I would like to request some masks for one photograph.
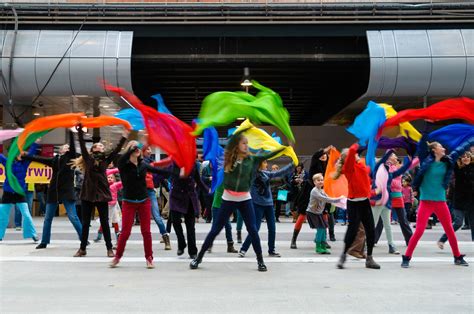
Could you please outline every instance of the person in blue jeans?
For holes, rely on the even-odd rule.
[[[52,222],[58,206],[62,203],[66,210],[67,215],[77,234],[80,240],[82,229],[82,225],[76,211],[76,206],[74,186],[74,181],[75,175],[73,170],[70,165],[73,159],[77,158],[73,133],[69,131],[69,144],[65,144],[60,147],[57,155],[53,157],[44,157],[36,155],[25,154],[22,158],[27,160],[39,162],[52,168],[52,175],[47,195],[45,214],[42,237],[40,244],[35,249],[45,249],[50,242],[51,238],[51,230]]]
[[[259,166],[259,168],[256,172],[256,176],[251,187],[251,193],[253,205],[255,211],[257,232],[260,229],[262,218],[265,217],[267,223],[268,233],[268,252],[270,257],[281,257],[280,253],[275,251],[276,224],[275,223],[275,213],[270,184],[271,179],[283,177],[287,175],[293,171],[294,165],[295,164],[291,163],[279,170],[273,171],[267,171],[267,161],[263,160]],[[239,252],[239,257],[244,257],[251,244],[251,238],[248,234]]]
[[[0,204],[0,241],[3,240],[9,221],[11,208],[14,206],[18,208],[21,213],[23,228],[23,236],[25,239],[32,238],[36,243],[38,240],[36,231],[31,214],[29,210],[25,196],[17,193],[10,184],[10,179],[6,177],[3,187],[2,204]],[[18,156],[12,165],[13,175],[17,178],[19,186],[26,192],[26,184],[25,180],[30,162],[31,161],[23,160]],[[0,163],[5,167],[7,160],[3,154],[0,154]],[[37,150],[38,145],[35,143],[30,147],[29,152],[31,153]],[[15,141],[12,145],[16,145]]]
[[[212,227],[217,227],[217,223],[220,210],[222,203],[222,197],[224,190],[222,183],[216,190],[214,194],[212,205]],[[234,244],[232,234],[232,227],[229,219],[225,225],[225,234],[227,242],[227,253],[238,253],[238,251],[234,248]],[[212,243],[208,250],[208,253],[211,253],[212,249]]]

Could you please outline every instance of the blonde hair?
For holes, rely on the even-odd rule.
[[[429,141],[426,142],[430,152],[434,151],[432,150],[435,149],[437,145],[441,145],[440,143],[435,141],[433,142],[427,142]]]
[[[312,179],[313,181],[317,179],[317,178],[324,179],[324,177],[322,173],[317,173],[313,175]]]
[[[343,149],[339,158],[337,162],[336,168],[336,172],[332,176],[334,180],[337,180],[342,174],[342,170],[348,153],[348,149],[346,148],[344,149]]]
[[[228,144],[225,149],[224,156],[224,172],[229,172],[233,171],[236,162],[239,157],[240,157],[244,158],[248,156],[248,153],[244,153],[240,152],[239,148],[239,144],[242,139],[245,138],[243,134],[237,134],[239,135],[234,135],[230,140]]]

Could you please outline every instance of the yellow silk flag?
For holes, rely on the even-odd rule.
[[[274,139],[266,132],[256,127],[247,119],[236,129],[234,133],[239,132],[243,130],[243,134],[247,137],[249,147],[253,150],[257,150],[274,151],[283,148],[285,149],[270,159],[277,158],[281,156],[286,156],[290,157],[295,165],[298,165],[298,159],[294,151],[293,147],[289,146],[284,146],[280,144]]]
[[[412,139],[418,143],[421,139],[422,135],[408,122],[404,122],[399,124],[399,132],[402,136],[411,138]],[[380,105],[385,110],[386,118],[388,119],[396,115],[397,111],[390,105],[383,103],[381,104],[377,104]]]

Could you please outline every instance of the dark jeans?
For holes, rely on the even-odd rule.
[[[178,243],[178,249],[183,251],[186,247],[186,242],[181,222],[181,218],[184,217],[186,228],[188,251],[188,255],[194,255],[198,252],[196,244],[195,229],[195,218],[194,209],[191,202],[189,202],[190,205],[186,214],[175,211],[170,211],[171,218],[173,227],[175,231],[177,237]]]
[[[359,229],[359,225],[362,221],[366,234],[367,248],[367,255],[371,256],[374,244],[374,220],[369,200],[366,199],[361,201],[355,201],[347,200],[347,210],[349,223],[347,231],[344,239],[345,243],[344,253],[347,253],[348,250],[352,245],[356,237],[357,233]]]
[[[330,213],[328,210],[328,229],[330,238],[336,237],[335,236],[334,231],[335,221],[333,213]]]
[[[392,211],[395,212],[398,218],[398,222],[400,226],[406,244],[407,246],[413,234],[413,232],[408,222],[406,212],[404,208],[392,208]],[[379,218],[379,221],[375,230],[375,242],[376,244],[379,240],[383,229],[383,224]]]
[[[232,227],[230,222],[229,219],[225,225],[225,233],[226,239],[228,243],[233,243],[232,232]],[[217,222],[218,218],[220,214],[220,208],[214,207],[212,207],[212,225],[214,226]]]
[[[262,206],[254,203],[253,205],[255,210],[256,222],[256,227],[259,231],[261,224],[262,218],[265,217],[267,225],[268,233],[268,253],[275,253],[275,247],[276,227],[275,222],[274,209],[272,205],[266,206]],[[249,248],[251,242],[251,238],[248,234],[240,250],[246,252]]]
[[[110,231],[108,213],[108,202],[91,202],[82,200],[82,213],[81,211],[82,217],[81,216],[82,224],[82,232],[80,249],[85,250],[87,246],[91,216],[96,207],[98,209],[100,222],[107,250],[112,250],[112,245]]]
[[[472,209],[468,211],[464,211],[456,209],[453,209],[452,215],[453,219],[453,227],[454,231],[455,231],[459,230],[462,226],[465,217],[469,217],[469,221],[474,221],[474,210]],[[443,234],[439,240],[441,242],[445,243],[448,239],[446,234]],[[474,241],[474,228],[471,228],[471,240]]]
[[[241,202],[236,202],[223,200],[219,214],[216,220],[216,224],[213,224],[210,231],[205,240],[199,254],[201,259],[202,258],[222,229],[223,229],[234,209],[238,209],[239,210],[244,221],[248,232],[252,240],[252,245],[257,256],[262,256],[262,250],[256,224],[255,212],[253,206],[252,200],[248,200]]]

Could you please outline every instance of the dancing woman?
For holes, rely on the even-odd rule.
[[[459,147],[446,156],[446,150],[440,143],[436,142],[427,143],[429,154],[421,163],[420,169],[414,180],[414,187],[419,187],[420,193],[420,200],[416,223],[417,227],[409,243],[406,253],[402,257],[402,268],[408,268],[414,251],[419,240],[423,234],[430,215],[431,216],[434,212],[441,223],[449,241],[454,258],[455,265],[464,266],[468,266],[468,264],[464,259],[459,250],[456,236],[453,228],[450,214],[446,202],[446,190],[453,171],[454,164],[460,155],[465,151],[469,150],[469,147],[474,144],[474,138],[470,141]],[[422,137],[421,143],[420,152],[424,147],[424,142]]]
[[[97,208],[107,250],[107,257],[114,257],[112,246],[108,215],[108,203],[112,198],[106,174],[107,167],[116,157],[120,151],[126,140],[129,132],[125,130],[121,139],[113,152],[107,155],[105,153],[105,146],[101,143],[94,143],[89,151],[87,150],[81,124],[77,127],[82,156],[74,160],[72,164],[72,168],[78,168],[84,173],[84,177],[81,192],[82,227],[81,244],[79,249],[73,257],[81,257],[87,254],[86,249],[89,233],[90,220],[93,211]]]
[[[360,159],[357,152],[359,145],[354,143],[349,150],[343,150],[337,164],[337,170],[334,178],[338,179],[342,173],[346,176],[348,183],[348,191],[347,210],[349,222],[344,241],[345,245],[344,250],[337,265],[338,269],[343,269],[346,258],[346,253],[353,243],[358,232],[360,221],[363,225],[366,233],[367,249],[366,268],[377,269],[381,267],[373,259],[372,254],[374,243],[374,221],[369,198],[371,194],[371,188],[370,169]]]
[[[71,161],[78,157],[76,152],[73,132],[69,132],[69,144],[65,144],[60,147],[57,155],[51,158],[34,155],[23,155],[22,158],[27,160],[39,162],[52,168],[52,175],[48,190],[46,206],[46,211],[44,220],[42,238],[40,243],[35,249],[45,249],[50,242],[51,236],[51,229],[53,220],[55,216],[57,206],[62,203],[64,205],[69,220],[73,226],[80,240],[82,232],[82,225],[76,211],[76,206],[74,186],[74,171],[70,166]]]
[[[264,160],[271,158],[281,151],[280,150],[261,156],[254,156],[249,154],[248,140],[243,134],[239,133],[232,136],[227,145],[225,150],[224,161],[224,189],[222,205],[215,224],[211,228],[198,255],[190,264],[190,269],[196,269],[201,262],[206,252],[227,222],[234,209],[238,209],[242,216],[252,241],[253,248],[257,256],[258,266],[259,272],[268,270],[264,263],[260,241],[256,225],[255,213],[250,192],[252,181],[256,168]]]
[[[142,152],[138,146],[138,142],[134,141],[130,141],[126,148],[126,152],[119,158],[118,165],[122,182],[123,191],[122,212],[122,230],[118,242],[116,254],[110,265],[113,268],[117,266],[123,255],[127,241],[130,235],[136,212],[138,212],[140,219],[140,227],[143,240],[146,263],[148,268],[154,268],[153,260],[152,239],[150,228],[151,214],[151,203],[148,195],[146,179],[148,172],[163,174],[169,174],[168,171],[153,167],[142,159]]]

